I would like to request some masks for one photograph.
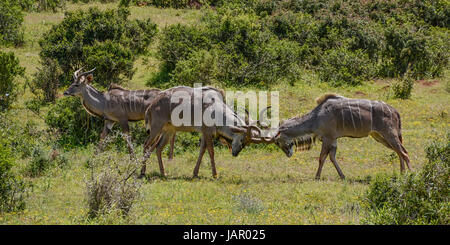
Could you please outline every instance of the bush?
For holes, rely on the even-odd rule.
[[[9,146],[16,154],[23,158],[31,156],[31,154],[36,145],[39,143],[45,142],[46,132],[38,131],[34,122],[29,120],[24,126],[18,124],[16,115],[0,114],[0,137],[6,141],[4,142],[8,142]]]
[[[12,52],[5,53],[0,50],[0,111],[4,111],[10,107],[11,103],[15,101],[17,93],[17,88],[18,86],[16,82],[16,78],[18,75],[23,76],[24,74],[25,68],[21,67],[18,60]]]
[[[153,5],[153,6],[165,8],[198,8],[205,5],[216,5],[224,0],[130,0],[121,0],[121,5],[125,5],[130,2],[136,5],[141,6]]]
[[[408,76],[405,76],[401,81],[401,82],[394,83],[392,88],[393,92],[393,96],[394,98],[405,99],[409,99],[411,96],[412,91],[414,83],[414,80]]]
[[[27,193],[28,187],[23,181],[12,173],[12,168],[14,164],[14,159],[10,156],[12,156],[12,152],[8,144],[4,139],[5,138],[0,138],[0,213],[5,212],[9,212],[23,210],[25,207],[25,198]]]
[[[163,62],[160,73],[152,77],[151,84],[165,83],[161,86],[180,83],[191,85],[197,76],[200,81],[208,83],[218,82],[236,86],[257,85],[267,86],[279,81],[291,81],[298,78],[299,70],[312,68],[318,72],[322,80],[337,86],[344,85],[354,86],[374,77],[403,77],[409,66],[411,71],[410,75],[413,79],[439,76],[448,65],[449,51],[448,30],[447,26],[449,5],[443,1],[436,0],[420,1],[347,1],[339,0],[315,1],[311,0],[299,1],[295,0],[279,1],[254,0],[250,1],[222,1],[217,3],[216,11],[207,11],[197,26],[186,26],[176,25],[167,27],[163,32],[159,52]]]
[[[178,25],[170,26],[164,30],[160,48],[160,55],[164,62],[164,67],[168,72],[173,84],[181,82],[190,86],[194,81],[207,83],[216,81],[227,85],[244,86],[248,85],[259,86],[266,86],[282,79],[294,79],[298,74],[298,67],[303,50],[297,43],[287,40],[278,40],[265,25],[258,21],[257,16],[224,11],[217,14],[205,15],[203,27],[191,27]],[[195,76],[200,76],[201,80],[195,81]]]
[[[117,10],[109,10],[101,11],[96,8],[91,8],[87,11],[78,10],[73,12],[66,12],[62,22],[52,27],[39,42],[42,49],[40,53],[41,59],[50,58],[56,60],[65,76],[59,79],[59,84],[63,86],[71,83],[73,71],[81,67],[97,67],[95,83],[105,85],[114,82],[121,82],[126,78],[130,78],[133,74],[133,63],[139,54],[143,54],[152,40],[157,30],[156,24],[154,24],[149,20],[144,21],[138,20],[127,20],[130,14],[128,9],[124,8],[120,8]]]
[[[140,185],[136,178],[136,171],[141,165],[137,162],[130,160],[128,156],[123,156],[121,157],[111,152],[105,152],[94,157],[90,162],[92,170],[91,175],[86,182],[86,192],[88,207],[88,216],[92,218],[109,213],[115,210],[120,210],[123,215],[127,215],[131,209],[136,199],[139,195]]]
[[[411,76],[414,78],[418,78],[433,77],[439,75],[448,62],[448,48],[438,49],[432,50],[431,44],[439,40],[429,40],[430,32],[422,29],[416,31],[414,27],[404,28],[394,25],[392,25],[385,30],[386,48],[383,52],[383,62],[381,70],[381,75],[391,77],[399,77],[404,75],[409,67],[411,68]],[[438,58],[441,56],[447,57],[447,59]]]
[[[333,50],[329,50],[323,54],[321,63],[318,68],[320,79],[333,85],[334,86],[349,85],[354,86],[360,84],[365,80],[373,77],[375,70],[367,54],[360,50],[352,52],[344,48]]]
[[[54,59],[46,58],[42,61],[41,59],[41,67],[37,67],[38,71],[34,75],[34,77],[30,84],[30,88],[32,93],[36,95],[38,100],[44,102],[55,102],[58,93],[59,81],[64,75],[60,68],[58,64]]]
[[[21,46],[24,42],[23,31],[21,27],[23,20],[23,15],[21,11],[21,7],[18,4],[16,0],[2,0],[0,3],[0,44],[9,45]]]
[[[178,62],[187,58],[195,51],[202,49],[208,49],[210,45],[208,38],[202,30],[192,26],[182,25],[178,24],[166,27],[162,32],[159,48],[159,53],[161,58],[169,72],[173,70]]]
[[[434,142],[426,148],[428,161],[420,172],[415,174],[408,174],[404,176],[377,176],[371,184],[364,200],[368,216],[364,222],[371,224],[437,224],[446,225],[450,224],[450,220],[448,214],[450,211],[450,191],[449,187],[450,171],[450,135],[448,135],[445,142]]]
[[[111,83],[120,83],[126,78],[131,79],[134,74],[133,65],[134,61],[133,54],[130,49],[125,47],[118,43],[109,40],[104,42],[96,42],[94,45],[83,48],[84,62],[86,67],[96,67],[95,77],[94,82],[106,88]]]
[[[41,176],[51,167],[53,163],[52,162],[49,158],[47,152],[42,149],[38,147],[35,147],[31,155],[31,160],[26,167],[25,172],[26,175],[30,177],[37,177]]]
[[[66,3],[69,0],[18,0],[19,4],[20,4],[22,9],[26,11],[37,11],[35,12],[48,11],[57,12],[59,8],[60,9],[64,9],[66,7]]]
[[[69,97],[63,99],[57,100],[55,104],[50,107],[45,119],[46,124],[53,130],[57,131],[57,144],[68,149],[74,146],[81,145],[85,145],[92,142],[97,142],[103,126],[103,121],[99,118],[90,116],[84,109],[78,97]]]

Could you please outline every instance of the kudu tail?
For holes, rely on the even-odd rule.
[[[397,111],[398,123],[398,136],[401,143],[403,144],[403,141],[401,131],[401,119],[399,114]]]

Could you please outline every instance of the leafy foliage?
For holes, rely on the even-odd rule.
[[[145,52],[157,30],[155,25],[149,20],[144,21],[140,20],[128,20],[129,12],[127,8],[120,8],[117,10],[111,10],[101,11],[96,8],[90,8],[87,12],[80,10],[72,12],[66,12],[62,22],[52,27],[39,42],[42,49],[40,55],[42,59],[49,58],[55,59],[58,63],[65,77],[59,80],[60,85],[67,85],[71,78],[73,71],[80,67],[97,67],[95,82],[104,86],[112,82],[120,82],[127,78],[131,78],[133,74],[133,63],[137,56]]]
[[[42,61],[41,59],[41,67],[37,67],[38,71],[34,75],[34,77],[30,84],[31,92],[37,96],[39,101],[46,102],[52,102],[56,100],[58,92],[59,85],[59,81],[64,75],[60,68],[58,64],[54,59],[46,58]]]
[[[136,170],[139,166],[139,163],[133,161],[126,157],[126,159],[122,159],[116,154],[111,154],[111,152],[105,152],[95,157],[90,162],[90,166],[92,170],[90,177],[86,182],[86,193],[88,208],[88,216],[91,218],[106,214],[116,209],[120,210],[123,215],[127,215],[131,209],[140,192],[140,184],[136,179]]]
[[[0,112],[9,108],[12,102],[16,99],[17,94],[17,90],[18,84],[17,86],[16,78],[18,75],[23,76],[24,74],[25,68],[21,67],[18,60],[12,52],[5,53],[0,50]]]
[[[0,3],[0,44],[9,45],[14,44],[12,45],[18,46],[22,45],[24,41],[23,32],[21,27],[23,20],[23,16],[20,5],[18,4],[16,0],[2,0]]]
[[[448,181],[450,177],[450,135],[448,135],[446,141],[442,142],[434,142],[426,148],[427,157],[429,161],[424,166],[421,172],[416,174],[409,174],[405,176],[377,176],[371,184],[364,201],[368,212],[366,223],[381,224],[450,224],[448,213],[450,210],[450,190]]]
[[[192,83],[193,77],[198,76],[207,83],[223,83],[236,86],[251,85],[269,85],[279,81],[296,79],[303,68],[312,69],[318,72],[321,79],[334,85],[356,85],[366,80],[378,77],[403,77],[409,67],[411,71],[410,77],[414,79],[440,76],[448,63],[449,57],[448,22],[449,4],[444,1],[353,1],[333,0],[315,1],[311,0],[301,1],[292,0],[284,1],[250,0],[252,1],[225,1],[220,3],[215,11],[206,11],[200,24],[192,27],[182,26],[169,26],[163,31],[160,52],[163,62],[162,71],[169,76],[159,76],[172,84],[186,81],[187,86]]]
[[[56,131],[58,136],[58,144],[65,148],[70,148],[71,146],[82,145],[92,142],[97,142],[103,125],[102,120],[96,117],[92,117],[86,112],[81,104],[80,99],[76,97],[70,97],[58,100],[57,100],[55,104],[51,106],[48,113],[45,118],[45,122],[51,129]]]
[[[6,142],[4,138],[0,138],[0,213],[5,212],[9,212],[23,210],[25,207],[25,197],[27,193],[27,184],[18,177],[13,174],[12,169],[14,164],[14,160],[12,157],[12,152],[9,146],[8,142]]]

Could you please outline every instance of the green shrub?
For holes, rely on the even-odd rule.
[[[404,76],[409,66],[411,69],[413,78],[433,77],[440,74],[443,68],[448,63],[448,47],[443,50],[431,49],[430,45],[438,40],[429,40],[430,32],[423,29],[416,30],[415,26],[407,28],[393,25],[385,29],[386,48],[383,52],[383,64],[381,69],[381,73],[383,76],[394,77]],[[447,57],[443,59],[438,57],[440,56]]]
[[[38,12],[47,11],[57,12],[59,8],[60,10],[64,9],[68,0],[19,0],[21,6],[23,10],[28,11],[34,11]]]
[[[408,76],[405,76],[400,82],[394,83],[392,88],[393,92],[393,97],[395,98],[404,99],[408,99],[411,97],[411,93],[413,88],[414,82],[414,80]]]
[[[188,58],[191,53],[197,50],[202,49],[208,49],[210,46],[208,38],[202,30],[193,26],[190,26],[177,24],[175,25],[171,25],[163,29],[160,41],[159,49],[159,53],[165,67],[170,71],[174,70],[177,63],[181,60]]]
[[[121,4],[126,6],[127,2],[129,3],[130,2],[136,5],[143,6],[152,5],[157,7],[168,8],[198,8],[205,5],[207,6],[210,5],[216,5],[223,1],[224,0],[133,0],[129,1],[125,0],[121,0]]]
[[[215,14],[205,15],[202,27],[196,27],[176,25],[170,26],[163,30],[160,48],[160,55],[164,62],[164,67],[169,74],[172,84],[180,83],[190,85],[195,82],[211,83],[219,82],[227,85],[244,86],[248,85],[267,86],[282,79],[290,80],[295,78],[298,74],[300,58],[303,53],[302,47],[293,41],[277,39],[263,23],[259,22],[256,15],[247,15],[225,10]]]
[[[126,78],[131,79],[134,73],[133,67],[134,59],[133,54],[130,49],[118,43],[108,40],[104,42],[97,42],[91,46],[87,46],[83,48],[84,60],[83,58],[86,67],[96,67],[94,82],[106,88],[111,83],[120,83]]]
[[[17,94],[17,90],[18,84],[17,86],[16,78],[18,75],[23,76],[24,74],[25,68],[21,67],[18,60],[12,52],[5,53],[0,50],[0,111],[4,111],[10,107],[11,103],[15,101]]]
[[[86,181],[86,198],[88,206],[88,214],[89,218],[93,218],[113,212],[115,210],[120,210],[122,215],[127,215],[131,209],[135,201],[139,197],[140,189],[140,184],[136,179],[136,171],[140,166],[139,162],[130,160],[128,156],[120,156],[111,152],[105,152],[95,156],[90,162],[91,174]]]
[[[23,20],[23,16],[20,5],[14,0],[2,0],[0,3],[0,44],[9,45],[21,46],[24,42],[23,31],[21,27]]]
[[[45,119],[45,121],[49,128],[56,131],[57,135],[57,144],[68,149],[73,146],[82,145],[86,145],[92,142],[97,142],[99,139],[99,135],[102,130],[103,125],[103,121],[96,117],[90,116],[85,110],[81,104],[79,97],[69,97],[63,99],[57,100],[55,104],[50,107]]]
[[[38,147],[35,147],[31,155],[31,160],[27,165],[25,170],[25,174],[30,177],[37,177],[41,176],[51,167],[53,163],[52,162],[49,158],[48,153],[42,149]]]
[[[450,224],[450,220],[448,214],[450,211],[450,188],[449,184],[450,174],[450,135],[448,135],[445,142],[434,142],[426,148],[428,161],[419,173],[414,173],[403,176],[377,176],[371,184],[368,191],[365,196],[364,202],[367,212],[367,217],[364,223],[375,224],[441,224],[446,225]]]
[[[348,85],[354,86],[360,84],[365,80],[370,78],[374,75],[375,69],[371,63],[367,54],[360,50],[352,52],[344,48],[333,50],[329,50],[323,54],[318,70],[320,79],[333,85],[333,86]]]
[[[63,78],[63,73],[60,68],[58,64],[54,59],[46,58],[42,61],[41,59],[41,67],[36,68],[38,70],[34,75],[34,77],[30,84],[30,88],[32,93],[36,95],[38,100],[44,102],[54,102],[57,97],[59,85],[59,80]]]
[[[30,156],[35,146],[39,143],[46,142],[45,139],[46,135],[45,132],[38,131],[36,127],[36,123],[32,121],[28,121],[24,126],[20,125],[16,120],[16,114],[8,114],[2,113],[0,116],[0,137],[6,141],[11,149],[18,155],[23,158]]]
[[[71,83],[73,71],[81,67],[97,67],[96,73],[96,77],[101,79],[95,79],[94,82],[104,85],[113,82],[119,82],[126,78],[131,78],[133,71],[133,63],[139,54],[143,54],[152,40],[158,28],[149,20],[144,21],[140,20],[128,20],[130,14],[128,9],[122,8],[102,11],[96,8],[91,8],[87,11],[78,10],[73,12],[66,12],[62,22],[53,26],[43,37],[39,42],[42,49],[40,53],[41,59],[50,58],[56,60],[65,76],[58,81],[61,86]]]
[[[8,144],[4,139],[5,138],[0,138],[0,213],[5,212],[19,211],[25,209],[25,198],[27,194],[28,189],[28,185],[23,181],[12,173],[12,168],[14,164],[14,160],[12,157],[12,152]]]

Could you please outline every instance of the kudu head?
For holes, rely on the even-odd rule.
[[[287,157],[291,157],[292,156],[294,152],[295,142],[294,140],[288,137],[280,131],[278,131],[278,132],[273,138],[273,142],[285,153]]]
[[[287,157],[291,157],[293,154],[296,147],[299,151],[305,150],[309,150],[316,139],[316,135],[308,131],[308,124],[302,123],[303,119],[296,117],[281,122],[277,133],[273,138],[274,143],[285,153]]]
[[[89,71],[81,73],[82,68],[78,69],[80,70],[75,71],[73,76],[74,80],[74,81],[70,86],[63,94],[65,96],[80,96],[82,92],[86,87],[86,85],[90,83],[93,79],[93,75],[92,74],[95,70],[95,68]]]

